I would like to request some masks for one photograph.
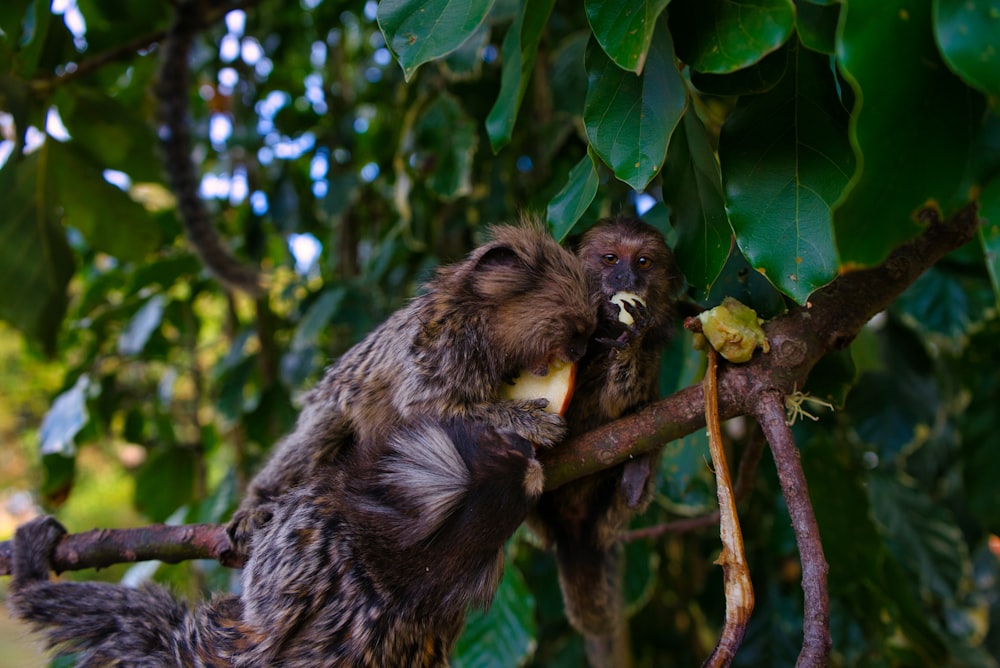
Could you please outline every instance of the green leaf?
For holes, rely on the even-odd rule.
[[[791,0],[752,0],[741,2],[730,0],[677,0],[670,7],[670,29],[675,38],[678,58],[700,72],[722,74],[736,71],[752,65],[784,44],[792,33],[795,23],[795,7]]]
[[[378,4],[377,19],[387,44],[402,66],[405,78],[409,80],[420,65],[441,57],[455,50],[476,31],[487,15],[493,4],[493,0],[432,0],[428,2],[414,2],[410,0],[384,0]]]
[[[473,159],[477,145],[477,137],[474,123],[456,99],[452,95],[440,94],[423,110],[414,127],[417,164],[433,164],[432,170],[426,176],[427,188],[448,202],[471,192],[471,172]]]
[[[971,91],[943,65],[933,40],[929,4],[914,0],[887,0],[880,2],[845,4],[837,44],[837,62],[858,98],[849,129],[858,164],[847,194],[834,211],[835,233],[842,262],[847,265],[872,265],[884,259],[891,249],[919,233],[922,228],[914,216],[926,205],[936,203],[946,212],[965,201],[966,192],[960,192],[972,142],[982,122],[982,99]],[[899,100],[907,101],[907,111],[900,113]]]
[[[81,375],[72,387],[57,396],[43,419],[40,431],[40,454],[45,455],[60,455],[66,457],[73,457],[76,451],[74,439],[90,419],[86,404],[86,400],[91,379],[86,375]]]
[[[74,270],[74,258],[54,211],[52,186],[42,174],[46,152],[44,148],[20,159],[12,156],[0,171],[0,199],[3,203],[4,214],[0,221],[0,290],[5,295],[0,301],[0,316],[40,344],[47,354],[53,354],[67,304],[66,289]]]
[[[704,127],[693,110],[688,109],[678,130],[672,139],[663,176],[663,200],[670,208],[671,223],[678,233],[677,242],[674,250],[678,263],[689,284],[706,295],[726,262],[730,251],[732,232],[725,208],[719,164]]]
[[[124,104],[103,92],[89,87],[76,86],[59,89],[55,97],[55,101],[63,121],[76,146],[82,147],[95,163],[103,169],[114,169],[128,174],[134,182],[161,182],[162,162],[157,150],[158,142],[151,125],[143,115],[143,109],[132,105]]]
[[[162,522],[193,498],[196,461],[195,450],[189,447],[158,447],[151,452],[136,475],[134,503],[137,509],[155,522]]]
[[[153,332],[160,326],[166,304],[166,297],[162,294],[155,294],[135,313],[119,336],[117,344],[118,354],[125,356],[137,355],[142,351]]]
[[[534,618],[535,600],[519,570],[509,563],[504,570],[502,579],[491,606],[487,612],[476,611],[470,614],[467,625],[455,648],[452,664],[455,668],[505,668],[521,665],[533,650],[537,631]]]
[[[980,197],[980,216],[983,222],[979,229],[981,241],[991,282],[999,306],[1000,304],[1000,177],[989,183],[983,190]]]
[[[306,348],[316,343],[321,332],[325,330],[330,322],[341,306],[346,296],[347,290],[342,285],[324,290],[320,296],[312,303],[296,327],[291,346],[294,351]]]
[[[581,218],[596,196],[599,183],[598,171],[593,158],[588,152],[570,172],[567,183],[563,188],[550,202],[547,208],[547,220],[557,241],[562,242],[572,230],[575,223]]]
[[[521,10],[505,37],[502,48],[503,61],[500,90],[497,99],[486,120],[486,127],[493,151],[497,152],[510,142],[517,115],[533,70],[540,39],[554,4],[554,0],[521,0]]]
[[[846,135],[848,117],[837,96],[835,83],[827,58],[802,49],[792,49],[789,73],[778,87],[763,95],[743,98],[724,124],[719,149],[731,223],[741,249],[750,263],[784,293],[803,303],[811,292],[836,277],[837,261],[832,232],[831,207],[842,194],[853,170],[854,160]]]
[[[49,205],[59,204],[64,212],[64,223],[79,230],[92,248],[105,252],[123,261],[139,261],[160,244],[160,228],[154,223],[146,209],[127,194],[103,179],[103,168],[71,144],[50,140],[45,144],[50,157],[48,166],[56,200]]]
[[[933,4],[935,36],[942,55],[948,66],[968,84],[996,98],[1000,97],[1000,0],[934,0]]]
[[[836,31],[840,14],[840,3],[818,3],[807,0],[796,0],[796,28],[802,45],[809,49],[828,55],[834,55],[836,46]]]
[[[954,518],[949,511],[920,490],[887,475],[875,474],[868,479],[868,491],[874,517],[881,526],[887,539],[887,545],[900,564],[916,579],[923,594],[929,593],[948,600],[961,589],[965,574],[971,570],[967,546]]]
[[[596,39],[608,56],[622,69],[638,74],[642,72],[658,18],[671,0],[586,0],[585,7],[588,19]]]
[[[593,42],[588,48],[586,59],[589,82],[584,112],[584,121],[590,142],[601,159],[612,168],[616,177],[640,192],[658,172],[664,161],[670,137],[680,120],[687,105],[686,86],[676,67],[673,55],[673,46],[665,21],[661,19],[657,24],[646,67],[640,77],[622,70]]]
[[[35,4],[34,0],[8,0],[0,5],[0,29],[5,35],[1,40],[9,42],[13,42],[19,39],[24,39],[21,35],[22,24],[26,18],[26,11]]]
[[[727,74],[708,74],[697,71],[691,71],[691,83],[700,91],[714,95],[724,96],[766,92],[771,89],[783,79],[789,66],[789,50],[786,46],[766,56],[749,67]]]
[[[980,311],[970,299],[970,294],[960,282],[959,277],[939,266],[934,266],[922,274],[900,297],[894,306],[896,310],[904,314],[906,321],[923,333],[939,335],[948,339],[959,347],[972,325],[980,319]]]

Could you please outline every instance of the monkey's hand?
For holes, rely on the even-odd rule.
[[[620,352],[641,341],[643,335],[655,324],[650,310],[645,304],[628,300],[624,300],[620,306],[632,317],[632,323],[624,325],[624,331],[616,338],[596,338],[597,342],[610,348],[609,355],[612,359]]]
[[[245,503],[236,511],[226,528],[226,532],[236,553],[245,556],[249,556],[252,537],[271,521],[274,513],[275,504],[271,502],[260,502],[252,505]]]
[[[45,515],[35,518],[20,526],[15,532],[12,569],[13,573],[12,587],[16,588],[23,583],[48,580],[52,556],[55,547],[68,531],[53,517]]]
[[[566,432],[566,422],[562,416],[547,411],[548,400],[543,399],[533,400],[508,400],[476,405],[469,410],[469,417],[486,422],[491,425],[498,431],[509,431],[530,442],[536,448],[550,447],[563,439]]]

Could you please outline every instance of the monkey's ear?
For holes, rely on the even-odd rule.
[[[487,249],[479,259],[476,264],[476,270],[488,270],[500,267],[515,267],[523,264],[522,260],[513,248],[505,245],[498,245]]]

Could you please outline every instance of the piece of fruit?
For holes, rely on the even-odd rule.
[[[618,317],[621,322],[626,325],[632,325],[634,321],[633,317],[624,307],[623,302],[627,300],[638,306],[644,306],[646,302],[638,295],[628,291],[620,291],[611,297],[610,301],[619,307],[619,313]]]
[[[559,360],[554,360],[549,366],[546,374],[541,376],[525,370],[510,384],[506,383],[501,387],[501,396],[506,399],[519,400],[547,399],[549,403],[544,410],[564,416],[574,391],[577,365]]]

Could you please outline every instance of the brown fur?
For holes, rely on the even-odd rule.
[[[565,423],[561,417],[544,411],[543,403],[500,400],[497,389],[524,369],[544,370],[553,358],[574,362],[582,356],[594,327],[594,310],[587,291],[586,278],[578,260],[535,225],[494,227],[492,240],[472,252],[464,261],[441,269],[422,294],[392,316],[328,368],[321,382],[307,395],[295,430],[281,441],[266,467],[253,479],[244,501],[228,528],[236,546],[245,546],[255,527],[268,521],[270,500],[289,488],[315,477],[315,469],[334,460],[344,440],[354,435],[363,442],[377,441],[402,421],[417,417],[436,419],[465,417],[482,420],[501,430],[510,430],[540,446],[549,446],[564,437]]]
[[[230,530],[249,552],[241,597],[225,596],[189,610],[157,586],[134,590],[107,584],[48,582],[49,554],[64,530],[49,517],[25,526],[16,535],[10,611],[46,633],[50,646],[83,652],[79,665],[284,667],[341,666],[377,667],[444,666],[469,606],[487,606],[500,580],[503,545],[541,493],[543,478],[533,448],[553,444],[566,431],[563,418],[543,411],[543,402],[499,400],[498,388],[523,369],[545,369],[553,358],[576,362],[584,353],[596,319],[580,261],[535,227],[497,227],[492,240],[455,265],[441,269],[424,292],[345,354],[309,394],[295,430],[281,442],[273,459],[257,478]]]
[[[468,606],[488,607],[502,572],[504,542],[522,521],[541,490],[541,470],[529,441],[478,422],[451,420],[442,425],[422,422],[398,428],[379,443],[345,443],[338,463],[274,503],[274,519],[255,534],[252,555],[243,574],[243,594],[223,596],[188,608],[155,584],[133,589],[105,583],[49,582],[48,573],[51,550],[65,531],[52,517],[42,517],[18,529],[14,544],[13,575],[8,603],[12,615],[30,622],[60,654],[79,652],[77,666],[288,668],[340,667],[387,668],[447,666],[448,655],[463,626]]]
[[[649,225],[628,217],[603,220],[583,236],[578,252],[586,271],[599,314],[597,333],[580,365],[577,389],[567,415],[569,435],[580,434],[624,416],[657,399],[661,354],[673,334],[675,323],[674,302],[681,280],[672,255],[661,234]],[[585,636],[589,663],[596,668],[622,668],[628,664],[627,628],[623,612],[620,533],[634,513],[645,507],[651,497],[659,451],[570,483],[543,496],[532,524],[555,548],[568,619]],[[646,308],[637,310],[634,324],[628,328],[619,321],[619,308],[609,300],[620,289],[636,293],[645,300]]]

